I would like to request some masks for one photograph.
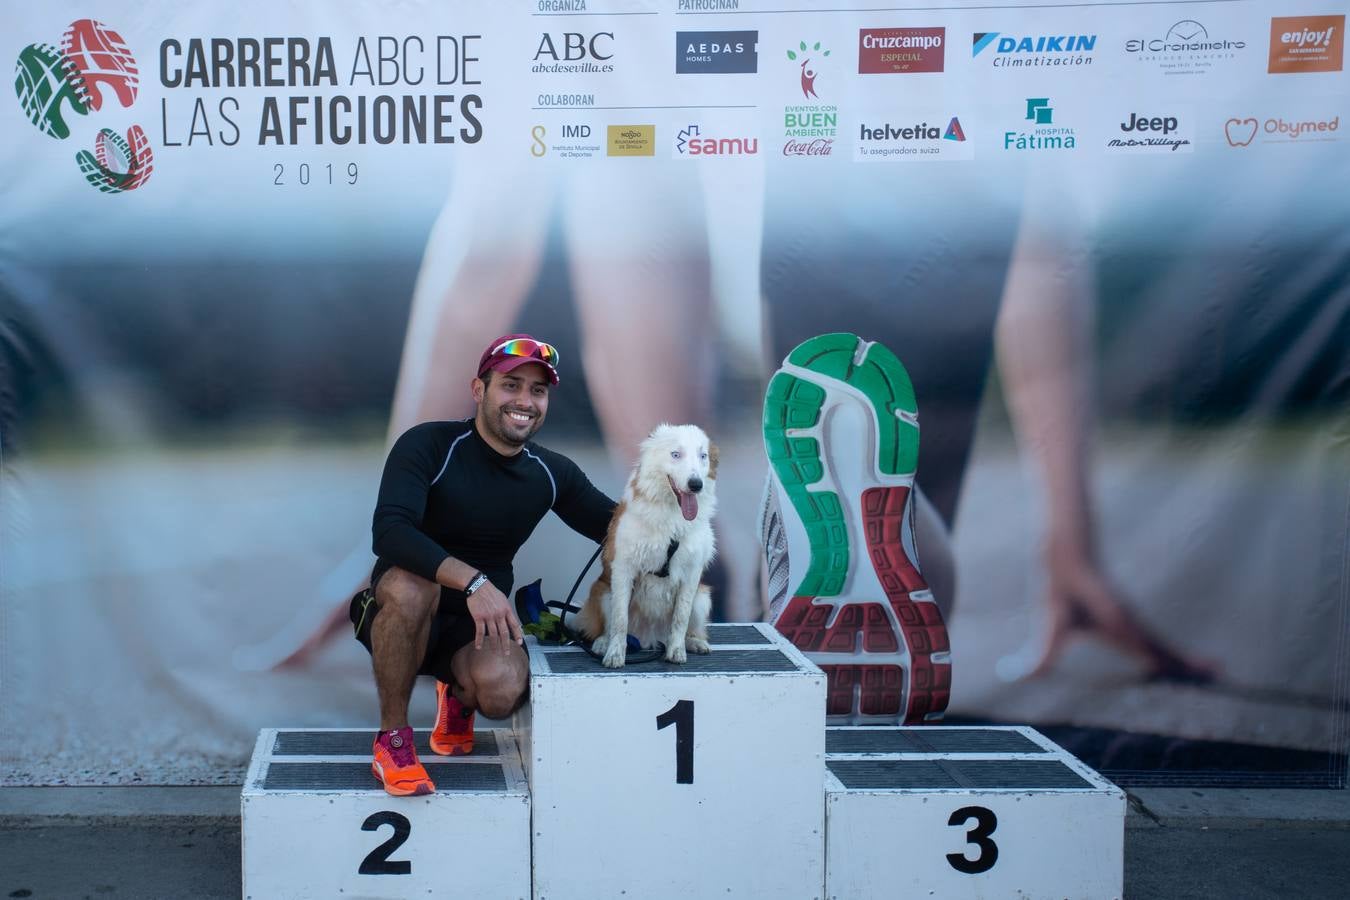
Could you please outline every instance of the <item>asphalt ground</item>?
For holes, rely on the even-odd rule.
[[[240,898],[242,886],[237,787],[0,788],[0,897],[166,900]],[[1350,873],[1350,791],[1142,789],[1131,793],[1125,832],[1125,897],[1131,900],[1185,900],[1189,898],[1342,898]]]

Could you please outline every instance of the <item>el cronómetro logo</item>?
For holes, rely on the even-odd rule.
[[[102,23],[91,19],[78,19],[62,35],[60,49],[48,44],[30,44],[21,51],[17,62],[15,88],[19,103],[33,125],[45,134],[61,141],[71,137],[69,115],[84,116],[101,111],[110,94],[101,90],[105,85],[122,108],[131,108],[138,96],[139,76],[136,62],[122,37]],[[93,152],[85,148],[76,154],[77,165],[88,182],[103,193],[120,193],[138,188],[148,180],[153,169],[153,153],[149,141],[140,125],[132,125],[124,136],[110,128],[101,128],[95,136]]]

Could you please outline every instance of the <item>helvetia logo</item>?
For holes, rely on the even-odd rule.
[[[32,124],[45,134],[61,141],[72,136],[68,113],[80,116],[101,112],[106,97],[101,88],[107,86],[122,108],[131,108],[137,99],[139,78],[136,61],[122,37],[102,23],[91,19],[80,19],[73,22],[62,36],[60,50],[49,44],[29,44],[18,56],[15,87],[19,102]],[[147,182],[153,169],[153,153],[149,141],[140,125],[132,125],[124,136],[110,128],[102,128],[95,134],[93,151],[85,149],[76,154],[76,163],[88,183],[104,193],[120,193],[138,188]]]

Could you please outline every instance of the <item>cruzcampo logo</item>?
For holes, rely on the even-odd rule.
[[[790,49],[786,51],[789,59],[795,61],[800,58],[801,80],[801,88],[805,99],[818,98],[815,88],[815,82],[817,75],[817,71],[812,65],[812,60],[816,55],[821,58],[828,57],[831,51],[827,49],[822,50],[821,42],[816,42],[808,48],[807,42],[801,41],[797,50]]]
[[[62,36],[60,49],[48,44],[30,44],[21,51],[17,60],[15,89],[21,107],[34,126],[57,141],[70,138],[73,118],[99,112],[110,95],[102,90],[106,86],[122,108],[130,108],[137,98],[139,79],[135,60],[120,34],[89,18],[74,21]],[[82,149],[75,156],[79,169],[90,184],[104,193],[120,193],[138,188],[147,181],[153,168],[153,154],[149,141],[140,125],[132,125],[124,136],[110,128],[102,128],[95,134],[93,151]]]

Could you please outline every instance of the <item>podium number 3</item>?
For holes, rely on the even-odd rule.
[[[672,724],[676,725],[676,784],[693,784],[694,706],[693,700],[680,700],[670,709],[656,717],[657,730],[661,730]]]
[[[989,837],[997,828],[997,819],[992,810],[978,806],[968,806],[957,810],[950,816],[948,824],[952,826],[962,825],[973,818],[976,822],[975,826],[967,831],[966,838],[968,844],[973,844],[979,848],[979,855],[974,859],[969,859],[966,855],[959,853],[949,853],[946,857],[952,867],[963,873],[974,874],[986,872],[994,866],[998,857],[998,847]]]
[[[371,875],[395,875],[411,873],[411,861],[405,860],[398,861],[390,860],[389,856],[403,844],[410,835],[411,823],[404,815],[391,811],[380,811],[369,816],[360,827],[364,831],[378,831],[383,825],[389,825],[393,830],[393,834],[385,841],[371,851],[363,860],[358,870],[358,874]]]

